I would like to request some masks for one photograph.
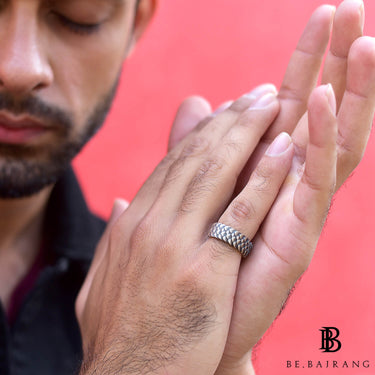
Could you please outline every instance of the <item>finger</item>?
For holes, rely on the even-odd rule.
[[[134,226],[153,205],[162,187],[166,190],[169,185],[171,189],[169,197],[176,196],[185,190],[184,182],[192,176],[187,173],[181,177],[184,165],[187,161],[199,158],[204,158],[209,148],[219,140],[236,122],[243,112],[247,110],[254,101],[258,98],[271,92],[273,96],[276,89],[270,85],[263,85],[258,87],[248,94],[241,97],[232,104],[228,109],[214,117],[212,116],[207,117],[200,123],[165,157],[145,183],[137,194],[135,198],[131,203],[128,209],[134,219]]]
[[[89,291],[95,274],[99,266],[105,255],[105,252],[108,247],[108,243],[109,237],[111,230],[118,219],[121,215],[127,208],[129,204],[127,201],[119,198],[115,200],[110,218],[108,222],[105,230],[97,246],[97,249],[89,270],[76,302],[76,313],[77,317],[81,317],[87,296]]]
[[[284,131],[290,134],[294,131],[301,117],[306,112],[307,102],[311,92],[316,85],[322,61],[329,39],[332,26],[335,9],[333,6],[324,5],[318,8],[311,17],[299,41],[296,49],[289,62],[279,94],[280,106],[280,113],[275,121],[262,139],[243,171],[239,181],[239,188],[242,188],[267,148],[274,138],[278,134]],[[295,133],[293,136],[293,142],[302,143],[306,141],[307,129],[297,132],[302,134],[302,139],[295,139]],[[294,152],[300,153],[303,148],[297,147]]]
[[[201,236],[201,228],[206,226],[214,217],[218,217],[226,205],[233,192],[238,175],[262,136],[277,114],[279,107],[275,94],[267,94],[252,103],[248,109],[241,114],[235,124],[231,127],[220,137],[207,143],[203,143],[203,147],[199,147],[189,158],[181,158],[173,167],[163,186],[153,209],[158,210],[163,208],[164,212],[170,212],[171,218],[175,212],[184,219],[184,225],[189,226],[189,221],[193,222],[199,236]],[[171,176],[173,183],[168,183]]]
[[[272,84],[265,84],[258,86],[254,91],[249,94],[255,97],[254,98],[258,97],[261,93],[268,92],[273,93],[277,96],[277,91],[276,87]],[[231,105],[235,102],[232,100],[228,100],[220,105],[220,106],[216,108],[212,115],[215,116],[221,113],[227,109],[231,107]]]
[[[362,158],[369,136],[374,115],[375,95],[375,39],[368,37],[361,37],[354,42],[350,50],[348,59],[347,82],[346,88],[338,115],[338,121],[339,125],[338,134],[338,147],[337,186],[339,187],[350,174]]]
[[[290,136],[286,133],[282,133],[271,144],[257,166],[252,174],[248,183],[242,191],[231,203],[222,215],[218,221],[233,228],[251,240],[255,235],[277,196],[290,168],[293,156],[293,146]],[[205,254],[215,261],[210,264],[215,278],[218,275],[236,274],[241,258],[240,254],[228,244],[215,238],[208,238],[205,245],[209,251]],[[198,251],[202,252],[202,248]]]
[[[307,148],[305,172],[301,179],[298,168],[290,171],[273,205],[256,236],[251,256],[242,264],[238,279],[235,303],[227,346],[231,348],[230,354],[234,359],[243,357],[260,338],[279,312],[287,296],[290,289],[307,266],[316,244],[316,232],[321,230],[321,224],[325,215],[335,176],[336,154],[336,119],[334,113],[335,98],[328,86],[323,86],[314,90],[309,101],[310,142]],[[280,217],[284,218],[282,225],[277,225],[280,221]],[[294,158],[292,163],[299,164]],[[230,361],[231,357],[224,360]]]
[[[324,85],[315,89],[311,95],[308,105],[309,139],[306,150],[306,157],[304,161],[294,156],[291,169],[277,199],[260,232],[261,242],[270,252],[274,260],[272,272],[278,280],[285,280],[284,288],[292,286],[292,281],[298,278],[310,261],[325,218],[327,214],[331,198],[335,188],[337,155],[336,148],[337,131],[336,102],[333,90],[331,85]],[[279,227],[273,223],[278,221],[280,215],[284,215],[284,226]]]
[[[374,115],[375,97],[375,59],[375,39],[368,37],[361,37],[354,42],[349,52],[346,77],[346,89],[341,104],[338,115],[338,125],[337,148],[338,158],[337,163],[336,190],[338,189],[358,164],[362,157],[368,140]],[[309,139],[307,125],[308,123],[305,115],[299,123],[292,136],[295,147],[295,152],[301,159],[305,159],[306,146]]]
[[[223,103],[216,109],[215,110],[212,114],[215,116],[221,113],[230,107],[234,102],[235,101],[229,100],[231,101],[227,101]]]
[[[279,92],[279,98],[281,105],[280,113],[275,122],[267,133],[265,139],[269,142],[273,140],[276,135],[283,131],[287,132],[291,134],[306,109],[307,102],[311,92],[316,85],[321,65],[330,36],[335,9],[333,6],[323,5],[316,10],[311,17],[299,41],[296,49],[291,58],[286,71],[284,79]]]
[[[183,101],[178,110],[170,133],[168,146],[168,150],[170,150],[174,147],[201,121],[206,117],[210,115],[212,111],[211,107],[208,101],[201,97],[197,96],[193,96],[188,98]]]
[[[236,229],[251,239],[253,238],[272,205],[287,174],[290,168],[293,155],[293,146],[290,136],[286,133],[281,133],[271,144],[257,166],[252,174],[248,183],[239,195],[230,204],[221,217],[219,221]]]
[[[309,101],[308,109],[309,129],[309,141],[306,152],[306,159],[302,177],[296,189],[294,197],[293,206],[294,213],[299,220],[306,225],[309,229],[314,230],[317,238],[319,234],[328,209],[327,204],[330,200],[335,188],[336,178],[336,144],[337,134],[336,101],[333,90],[331,85],[326,85],[318,88],[313,92]]]
[[[335,92],[338,109],[340,107],[342,98],[345,90],[346,82],[347,59],[352,43],[363,34],[364,18],[364,5],[362,0],[346,0],[341,3],[336,12],[333,25],[333,29],[330,49],[325,62],[322,77],[322,84],[331,83]]]

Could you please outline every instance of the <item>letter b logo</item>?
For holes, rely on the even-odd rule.
[[[336,352],[340,350],[341,348],[341,342],[336,338],[338,338],[340,333],[338,329],[334,327],[321,327],[323,328],[319,330],[322,332],[322,345],[320,349],[324,352]]]

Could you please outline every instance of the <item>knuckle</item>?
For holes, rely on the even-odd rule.
[[[214,192],[216,187],[214,182],[208,180],[204,181],[197,177],[192,180],[192,181],[187,192],[184,196],[180,207],[179,212],[183,214],[190,213],[195,209],[193,208],[198,206],[198,204],[203,196]]]
[[[239,117],[236,123],[237,126],[246,129],[255,128],[255,120],[254,113],[250,111],[244,111]],[[262,121],[262,122],[257,128],[265,127],[267,126],[267,122],[266,121]]]
[[[323,187],[320,181],[318,181],[312,177],[307,169],[305,169],[301,179],[303,183],[304,183],[311,189],[315,191],[320,191],[324,188]]]
[[[191,141],[184,147],[179,157],[169,163],[169,167],[164,180],[164,189],[167,188],[177,180],[182,174],[187,161],[192,158],[198,157],[207,153],[210,149],[210,143],[206,138],[202,137],[193,137]]]
[[[185,146],[181,154],[180,158],[185,159],[183,158],[199,156],[207,153],[210,149],[210,144],[209,140],[205,137],[199,136],[194,136],[196,137],[192,137],[191,141],[186,145]]]
[[[203,162],[199,168],[198,172],[196,176],[199,178],[207,178],[216,177],[223,169],[226,166],[227,162],[224,158],[220,157],[215,157],[217,158],[210,158]]]
[[[363,158],[365,147],[351,147],[340,133],[338,135],[338,139],[337,143],[340,149],[340,154],[339,154],[341,161],[342,164],[346,166],[346,169],[351,170],[351,171],[355,169]]]
[[[164,180],[163,188],[165,189],[167,188],[177,180],[181,175],[182,170],[186,160],[185,158],[180,158],[174,161],[173,161],[169,168]]]
[[[312,59],[311,58],[315,60],[320,58],[321,54],[320,51],[316,52],[315,51],[311,51],[306,48],[299,43],[296,48],[295,53],[298,54],[302,55],[307,58],[310,59]]]
[[[198,171],[189,184],[187,191],[183,199],[181,206],[181,212],[189,212],[196,203],[200,198],[203,194],[211,193],[215,190],[216,186],[216,179],[223,167],[222,161],[215,159],[211,159],[206,161],[199,167]]]
[[[146,216],[146,217],[142,219],[134,230],[130,237],[129,241],[130,245],[130,249],[142,250],[146,249],[154,243],[155,221]]]
[[[251,179],[251,186],[255,191],[260,192],[266,192],[270,190],[272,182],[273,173],[272,169],[268,166],[260,164],[254,171],[253,175]]]
[[[291,100],[300,104],[305,108],[307,104],[307,100],[306,100],[304,95],[301,95],[301,93],[298,89],[291,86],[287,85],[284,83],[280,89],[280,90],[278,94],[278,98],[281,100]]]
[[[166,174],[167,175],[169,170],[176,159],[176,155],[175,150],[170,151],[159,163],[151,175],[145,182],[141,188],[138,194],[147,195],[154,189],[155,185],[161,185],[165,179]]]
[[[216,184],[218,176],[226,163],[223,159],[217,158],[219,159],[210,159],[203,162],[189,184],[180,206],[179,213],[184,214],[189,213],[196,207],[203,196],[210,194],[214,192],[218,184]]]
[[[268,180],[272,177],[274,170],[266,163],[260,163],[254,171],[255,177]]]
[[[251,104],[253,100],[250,96],[242,96],[233,103],[229,108],[231,111],[236,112],[242,112],[246,110]]]
[[[211,179],[215,180],[222,170],[226,164],[225,160],[221,159],[208,159],[201,164],[197,172],[191,181],[188,188],[188,192],[192,191],[201,190],[205,190],[204,186],[212,186],[214,182],[209,182]]]
[[[222,150],[225,152],[225,156],[224,160],[225,160],[227,164],[229,159],[230,160],[235,156],[240,154],[244,151],[245,147],[245,145],[243,141],[239,139],[241,136],[241,134],[229,134],[223,142]]]
[[[243,197],[237,197],[232,203],[229,210],[229,213],[231,217],[235,224],[242,223],[249,220],[254,218],[256,216],[257,212],[255,205],[249,200],[247,198]]]
[[[124,231],[122,222],[119,220],[117,220],[112,226],[110,229],[109,236],[109,242],[111,242],[116,241],[114,242],[120,241],[123,236]]]
[[[196,134],[197,133],[203,129],[212,121],[214,117],[213,115],[209,115],[201,121],[200,121],[198,125],[193,129],[192,134]]]

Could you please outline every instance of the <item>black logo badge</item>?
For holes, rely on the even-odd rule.
[[[337,338],[339,337],[340,331],[335,327],[321,327],[323,328],[319,330],[322,332],[322,345],[320,349],[324,352],[331,352],[331,353],[339,351],[341,348],[341,343]]]

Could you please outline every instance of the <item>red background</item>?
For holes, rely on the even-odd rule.
[[[215,107],[225,100],[237,97],[259,83],[270,82],[280,85],[288,60],[312,11],[323,2],[319,0],[187,0],[162,0],[155,19],[133,55],[125,65],[119,92],[105,127],[76,160],[75,165],[90,205],[95,212],[108,217],[114,197],[132,198],[139,187],[165,153],[168,133],[178,104],[187,96],[194,94],[204,95]],[[375,254],[373,250],[375,238],[375,214],[374,139],[371,139],[362,164],[337,195],[313,262],[299,284],[284,312],[267,334],[257,352],[257,374],[375,374]],[[373,366],[368,369],[286,369],[286,360],[371,360]],[[319,329],[323,326],[335,326],[341,330],[342,351],[334,354],[321,353],[319,349],[321,342]],[[375,35],[375,1],[365,0],[367,19],[366,34]]]

